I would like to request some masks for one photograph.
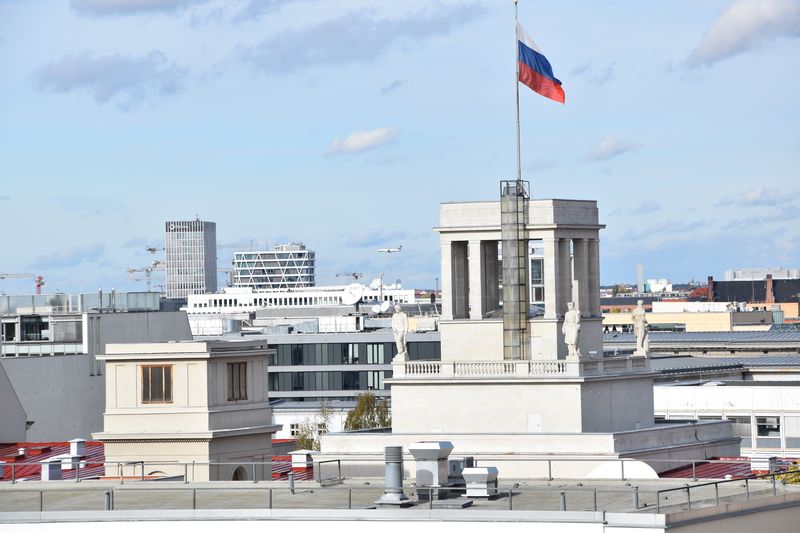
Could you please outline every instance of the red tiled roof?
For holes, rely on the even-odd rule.
[[[40,462],[55,456],[69,454],[70,448],[69,442],[48,442],[24,443],[0,445],[0,460],[6,461],[0,481],[10,481],[12,477],[12,463],[16,480],[41,480],[41,466]],[[86,441],[85,454],[81,459],[80,478],[95,478],[104,474],[103,462],[105,461],[103,442]],[[62,479],[75,479],[76,469],[72,468],[67,470],[62,470]],[[17,455],[20,448],[25,448],[25,456]]]
[[[272,473],[272,479],[279,480],[288,478],[288,473],[292,472],[295,480],[313,480],[314,478],[313,468],[292,468],[292,461],[291,456],[285,455],[276,455],[272,457],[273,464]]]
[[[733,478],[743,478],[752,475],[751,468],[750,459],[741,457],[735,458],[727,457],[723,459],[731,462],[699,462],[695,464],[694,472],[691,464],[686,466],[670,470],[659,474],[660,478],[693,478],[693,475],[700,479],[723,479],[729,475]]]
[[[41,480],[41,461],[60,455],[68,454],[70,449],[69,442],[23,442],[14,444],[0,444],[0,460],[6,462],[0,481],[10,481],[12,477],[12,463],[14,472],[14,478],[19,481],[24,480]],[[103,442],[95,441],[86,441],[85,454],[81,459],[80,479],[101,478],[106,474],[103,464],[105,459]],[[287,479],[290,471],[294,474],[295,480],[314,480],[313,468],[292,468],[292,458],[288,455],[277,455],[272,457],[273,465],[273,479]],[[75,468],[62,471],[62,479],[75,479]],[[20,448],[24,448],[26,452],[24,456],[17,455]],[[295,439],[277,439],[275,441],[292,441]]]

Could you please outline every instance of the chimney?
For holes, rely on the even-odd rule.
[[[714,300],[714,283],[713,276],[708,276],[707,289],[708,287],[707,301],[709,302],[713,302]]]
[[[765,304],[774,304],[775,302],[773,287],[773,278],[771,274],[767,274],[766,279],[766,285]]]
[[[82,457],[86,455],[85,446],[87,442],[83,439],[77,438],[69,441],[70,451],[70,455],[74,457]]]

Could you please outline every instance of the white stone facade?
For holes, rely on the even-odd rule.
[[[271,438],[280,427],[272,423],[267,388],[267,347],[264,341],[217,341],[107,345],[105,354],[97,358],[106,362],[106,403],[103,432],[94,434],[94,438],[104,442],[107,463],[145,461],[145,475],[181,476],[188,472],[182,466],[157,462],[196,463],[187,474],[191,480],[225,480],[253,476],[251,462],[272,461]],[[255,469],[259,479],[271,479],[271,466],[262,464]],[[107,475],[120,475],[117,466],[107,464]],[[123,467],[125,475],[133,475],[133,467]],[[209,466],[209,462],[223,464]]]

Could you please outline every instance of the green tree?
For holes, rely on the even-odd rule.
[[[326,402],[322,402],[318,410],[313,417],[306,417],[299,425],[297,432],[294,437],[297,441],[297,445],[298,449],[314,450],[320,450],[320,435],[328,432],[332,415],[332,411],[330,407]]]
[[[349,431],[355,430],[391,427],[391,419],[387,402],[384,400],[376,398],[374,394],[370,392],[366,392],[357,396],[356,406],[349,412],[345,421],[344,428]]]

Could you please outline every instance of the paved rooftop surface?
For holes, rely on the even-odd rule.
[[[331,487],[321,487],[315,482],[298,482],[293,495],[286,482],[218,482],[185,484],[181,482],[127,482],[122,485],[113,481],[57,482],[29,482],[22,484],[0,483],[0,522],[4,520],[3,513],[49,511],[103,511],[105,492],[113,492],[113,509],[118,510],[242,509],[370,509],[383,492],[382,480],[359,478]],[[693,509],[717,505],[715,486],[678,479],[663,480],[602,481],[524,481],[501,483],[498,496],[487,498],[472,498],[473,504],[462,512],[497,510],[560,511],[562,491],[568,511],[591,511],[595,509],[612,512],[655,513],[657,490],[679,489],[659,496],[661,512],[676,512],[687,509],[686,483],[695,487],[690,489]],[[754,499],[773,496],[773,483],[769,480],[737,480],[718,484],[720,502],[744,501],[748,497]],[[778,480],[774,486],[775,494],[800,493],[800,486],[783,484]],[[405,492],[415,503],[419,496],[415,487],[406,485]],[[434,501],[434,509],[453,501]],[[635,493],[637,486],[639,509],[634,509]],[[429,508],[429,502],[419,502],[414,507]]]

